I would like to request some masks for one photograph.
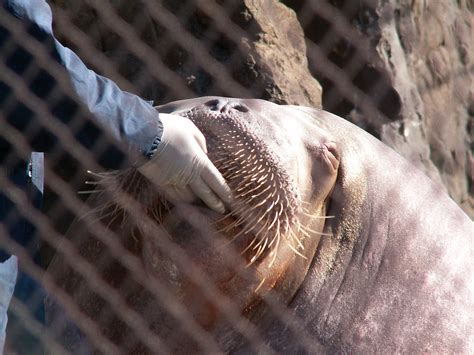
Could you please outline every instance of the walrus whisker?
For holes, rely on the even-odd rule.
[[[94,172],[89,170],[86,170],[86,173],[99,178],[102,179],[104,177],[103,174],[107,174],[107,172],[99,173]]]
[[[233,161],[232,159],[232,163],[237,165],[242,166],[243,164],[249,162],[247,161],[255,160],[255,155],[251,154],[252,155],[247,154],[239,156],[245,158],[243,159],[239,162],[241,164],[236,164],[234,159]]]
[[[119,205],[115,204],[115,205],[116,206],[112,205],[109,207],[114,207],[114,209],[110,212],[112,213],[107,215],[109,216],[110,215],[117,214],[118,214],[118,213],[120,209]],[[103,216],[101,212],[101,217],[105,217],[104,214]]]
[[[254,228],[251,223],[245,228],[244,228],[232,237],[228,242],[223,244],[223,246],[224,246],[228,245],[234,241],[240,236],[248,233]],[[238,223],[240,224],[244,222],[247,221],[245,217],[244,219],[242,215],[241,220],[242,218],[242,221]],[[237,225],[233,224],[231,229],[237,227]],[[258,237],[256,234],[254,239],[257,239]],[[243,253],[248,249],[246,249],[241,253]]]
[[[271,240],[268,246],[270,247],[268,248],[271,248],[277,237],[277,234],[279,233],[275,233],[271,239]]]
[[[266,238],[258,238],[260,239],[258,243],[254,245],[252,249],[255,250],[261,251],[262,250],[265,248],[268,242],[268,239]]]
[[[255,205],[251,207],[250,211],[252,211],[261,206],[267,202],[268,201],[264,200]]]
[[[240,204],[237,209],[236,207],[231,213],[231,217],[238,218],[239,221],[242,217],[242,213],[246,214],[248,210],[248,206],[244,203]]]
[[[261,196],[262,196],[262,199],[260,202],[260,203],[264,202],[258,206],[264,205],[262,204],[267,203],[268,199],[269,201],[271,196],[266,195],[264,196],[261,195],[266,194],[271,187],[272,189],[272,186],[268,186],[267,188],[257,194],[249,196],[245,199],[245,202],[249,204],[253,203],[252,202],[257,200],[258,202],[258,198]]]
[[[107,227],[110,227],[117,218],[119,217],[120,213],[122,213],[122,218],[124,218],[125,218],[125,214],[123,210],[120,209],[117,213],[111,215],[113,216],[109,222],[108,221]],[[122,219],[122,223],[123,223],[123,219]]]
[[[92,214],[93,215],[97,215],[99,216],[92,221],[95,222],[101,219],[103,217],[100,215],[103,208],[108,208],[106,207],[108,206],[110,207],[114,204],[110,203],[106,203],[105,207],[102,206],[90,209],[90,210],[79,216],[78,217],[79,220],[83,219],[88,216]]]
[[[307,259],[307,257],[302,254],[290,243],[288,243],[288,245],[293,252],[299,256],[305,259]]]
[[[216,165],[220,164],[224,162],[227,162],[225,163],[230,162],[230,161],[228,157],[229,156],[223,156],[225,157],[214,159],[212,159],[212,160],[215,166]]]
[[[127,220],[127,215],[122,209],[122,220],[120,224],[121,228],[123,228],[124,227]]]
[[[320,232],[315,231],[311,230],[307,230],[308,228],[302,226],[300,230],[303,234],[309,238],[312,236],[308,233],[313,233],[319,235],[332,237],[332,234],[331,234]]]
[[[254,293],[257,293],[258,291],[263,285],[266,279],[266,277],[264,277],[260,282],[258,286],[255,288]]]
[[[240,166],[235,164],[235,165],[228,167],[230,166],[225,166],[225,168],[227,172],[228,173],[229,173],[240,168]],[[228,179],[231,179],[231,177],[227,176]]]
[[[332,215],[330,216],[318,216],[303,212],[302,213],[302,214],[310,218],[317,219],[331,219],[336,217]]]
[[[253,257],[252,256],[251,262],[253,263],[258,260],[263,253],[264,250],[264,246],[261,246],[257,251]]]
[[[77,194],[95,194],[104,192],[106,190],[80,190],[82,191],[78,191]]]
[[[268,222],[268,216],[269,212],[272,208],[273,207],[273,203],[272,202],[272,206],[271,206],[264,212],[263,212],[261,216],[255,224],[261,223],[262,219],[266,218],[267,221],[265,223],[266,226]]]
[[[288,232],[290,227],[289,223],[287,218],[284,218],[283,220],[285,224],[284,227],[284,233],[282,234],[287,235]],[[286,213],[285,212],[285,217],[287,217]]]
[[[159,201],[159,203],[154,205],[151,209],[151,212],[154,218],[160,223],[162,223],[163,219],[163,209],[168,209],[169,211],[169,206],[167,205],[166,200],[162,200],[164,201]]]
[[[300,200],[300,203],[305,205],[312,206],[310,202],[302,200]]]
[[[238,155],[243,156],[241,153],[245,152],[245,148],[243,148],[234,153],[235,155],[236,156],[240,156]]]
[[[251,178],[256,180],[256,183],[260,183],[264,181],[265,180],[263,176],[261,177],[255,177]]]
[[[235,189],[238,193],[239,192],[248,187],[255,184],[253,183],[255,182],[250,182],[246,180],[244,180],[240,183],[239,183]]]
[[[250,261],[250,265],[254,263],[259,257],[262,254],[263,250],[263,246],[259,247],[258,249],[253,256]]]
[[[220,229],[218,229],[217,228],[216,233],[220,234],[218,233],[228,232],[233,229],[237,227],[239,223],[233,222],[231,224],[227,225]]]
[[[298,239],[298,235],[297,237],[292,229],[291,228],[289,233],[292,238],[298,245],[298,247],[302,249],[303,251],[304,249],[304,247],[300,239],[299,237]]]
[[[279,217],[278,212],[275,212],[274,215],[273,219],[270,225],[269,224],[269,229],[273,229],[272,228],[276,222],[276,221],[278,218]]]
[[[302,230],[304,230],[308,232],[324,236],[327,236],[332,237],[332,234],[328,233],[321,232],[315,231],[306,226],[301,226]]]
[[[237,218],[235,221],[221,229],[217,230],[218,233],[225,232],[227,232],[236,227],[244,222],[246,217],[243,215],[239,215],[239,213],[244,213],[247,208],[244,204],[243,206],[239,207],[239,209],[231,212],[224,217],[216,221],[216,223],[221,223],[226,219],[230,217]]]
[[[249,196],[249,201],[253,200],[254,199],[255,199],[263,194],[273,187],[273,185],[268,185],[265,189],[261,191],[257,194]],[[265,199],[264,201],[266,202]],[[245,196],[244,194],[243,196]]]
[[[245,249],[240,252],[240,255],[244,255],[253,245],[257,239],[257,237],[255,237],[248,245]],[[248,264],[247,266],[249,266]]]
[[[255,245],[253,249],[255,250],[255,249],[263,244],[264,244],[268,243],[265,241],[269,238],[266,238],[267,233],[268,235],[268,230],[264,235],[264,236],[261,237],[259,234],[260,233],[255,233],[255,236],[260,239],[258,243]]]
[[[273,208],[276,204],[276,203],[277,202],[273,201],[268,208],[264,211],[263,216],[266,216]]]
[[[235,240],[240,236],[244,234],[246,234],[250,232],[253,228],[253,226],[249,225],[248,225],[236,234],[237,235],[232,236],[231,240],[228,242],[233,242]]]
[[[239,197],[244,197],[249,194],[261,188],[261,187],[262,186],[258,185],[256,187],[250,190],[246,191],[246,193],[244,194],[239,194]],[[241,191],[246,187],[252,184],[255,184],[252,182],[247,185],[239,189],[236,189],[237,192],[239,192]]]
[[[241,166],[236,166],[240,168],[240,170],[238,170],[235,172],[229,175],[223,176],[226,178],[230,180],[240,177],[251,177],[251,175],[243,175],[248,173],[248,171],[244,169],[243,171],[241,168]],[[251,158],[247,159],[245,160],[251,160],[249,159]],[[244,163],[246,162],[241,162]]]
[[[262,179],[266,180],[267,178],[270,174],[267,172],[266,174],[262,176]]]
[[[102,209],[98,209],[99,211],[98,216],[99,217],[95,220],[98,221],[111,216],[117,213],[117,208],[116,208],[113,210],[112,211],[113,204],[110,204],[104,207],[106,209],[110,209],[110,211],[106,213],[104,213]]]
[[[299,224],[298,229],[305,237],[311,238],[311,236],[303,229],[301,225],[300,226]]]
[[[131,232],[131,236],[135,241],[137,244],[139,241],[139,240],[136,236],[136,229],[134,228],[132,228]]]
[[[262,224],[261,228],[255,233],[258,237],[262,231],[267,227],[268,221],[268,220],[263,224]],[[257,224],[261,221],[260,220],[255,223],[256,224]],[[264,217],[263,215],[261,218]]]
[[[253,225],[253,220],[248,220],[250,214],[249,213],[245,213],[247,214],[243,214],[236,222],[235,221],[234,228],[239,226],[246,222],[248,222],[248,225],[244,228],[242,230],[244,233],[245,234],[254,228]],[[252,218],[255,219],[255,218],[256,217]]]
[[[262,170],[262,168],[260,166],[256,165],[254,166],[249,169],[245,169],[241,172],[244,172],[250,176],[251,175],[256,175],[257,172]]]
[[[226,214],[222,217],[219,218],[215,221],[212,223],[216,225],[221,223],[226,220],[226,219],[234,216],[234,211],[230,211],[230,212]]]
[[[160,221],[161,221],[160,215],[159,214],[156,208],[154,207],[150,210],[152,215],[155,220]]]
[[[276,239],[276,243],[274,248],[272,252],[273,252],[273,254],[272,259],[270,263],[270,267],[272,266],[276,259],[277,253],[278,247],[279,249],[280,241],[280,234],[278,230],[272,242]]]

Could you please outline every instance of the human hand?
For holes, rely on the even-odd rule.
[[[228,205],[232,202],[232,193],[221,174],[208,158],[205,138],[201,132],[189,119],[176,115],[159,113],[163,126],[163,133],[161,141],[151,160],[139,168],[140,172],[153,182],[159,186],[168,198],[177,201],[191,202],[198,196],[206,205],[217,212],[224,213],[225,209],[224,202]]]

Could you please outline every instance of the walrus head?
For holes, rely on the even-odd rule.
[[[102,212],[102,221],[124,238],[139,241],[134,251],[142,260],[149,277],[165,285],[189,311],[200,325],[209,332],[221,334],[228,324],[220,312],[219,308],[187,270],[177,265],[173,254],[162,242],[171,242],[185,252],[195,267],[207,275],[217,290],[230,298],[241,314],[253,319],[265,309],[263,298],[271,289],[282,304],[287,304],[297,291],[304,279],[316,251],[320,238],[331,238],[323,232],[331,191],[335,185],[339,164],[339,155],[334,141],[311,121],[311,116],[296,114],[290,106],[281,106],[262,100],[232,99],[213,97],[174,102],[158,107],[159,112],[176,114],[189,118],[202,132],[206,139],[208,156],[225,178],[234,194],[235,202],[225,215],[212,211],[197,201],[190,203],[174,203],[159,195],[150,183],[133,169],[118,175],[106,174],[100,183],[109,185],[118,178],[120,187],[140,203],[143,211],[155,224],[152,232],[136,218],[116,218],[118,213],[126,214],[109,199],[98,196],[94,203]],[[179,345],[179,351],[191,350],[196,345],[183,343],[182,339],[173,341],[176,331],[163,310],[158,306],[147,313],[157,333]]]
[[[160,250],[157,244],[158,238],[169,238],[183,248],[203,271],[210,275],[218,288],[236,302],[243,312],[249,311],[261,294],[271,289],[278,290],[284,302],[292,297],[301,283],[308,268],[323,230],[330,193],[335,183],[339,162],[336,146],[326,134],[319,130],[310,122],[294,122],[309,119],[303,116],[298,118],[286,107],[259,100],[215,98],[202,98],[167,104],[157,108],[161,112],[177,114],[189,118],[203,133],[206,138],[209,157],[226,179],[234,194],[235,202],[226,216],[216,213],[201,205],[176,205],[161,214],[162,235],[142,236],[142,247],[143,259],[149,272],[177,289],[185,304],[190,305],[200,322],[207,328],[211,328],[218,317],[212,303],[199,299],[200,289],[178,269],[165,250]],[[247,268],[254,275],[251,279],[240,276],[240,272]]]
[[[247,244],[245,251],[250,250],[250,264],[269,252],[273,264],[282,238],[297,255],[304,248],[301,241],[304,235],[308,235],[305,225],[300,223],[299,217],[304,210],[298,186],[293,177],[298,178],[298,160],[292,151],[292,141],[297,139],[289,134],[281,134],[275,118],[258,114],[244,103],[219,99],[214,99],[181,114],[189,118],[202,131],[206,138],[210,158],[227,181],[234,194],[236,201],[228,216],[234,218],[222,231],[230,231],[233,239],[246,234],[253,237]],[[327,155],[331,164],[337,164],[332,145],[320,145],[328,150]]]

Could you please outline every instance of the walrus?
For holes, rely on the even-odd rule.
[[[74,262],[57,254],[47,270],[88,316],[97,323],[104,336],[126,353],[152,353],[158,351],[181,353],[214,351],[232,353],[280,352],[285,353],[471,353],[474,348],[474,248],[473,223],[449,197],[444,189],[391,149],[364,131],[340,117],[318,109],[273,103],[261,100],[214,97],[203,97],[169,103],[156,108],[161,112],[177,114],[190,118],[206,137],[209,156],[226,179],[235,196],[235,203],[224,216],[213,212],[197,201],[184,204],[169,201],[135,171],[99,175],[98,185],[117,186],[138,203],[138,210],[117,203],[110,193],[94,194],[89,200],[95,218],[117,234],[125,247],[142,262],[146,282],[140,283],[79,218],[70,228],[67,237],[135,312],[142,317],[140,321],[160,340],[154,348],[120,315],[74,267]],[[51,295],[47,303],[47,320],[66,348],[72,351],[93,351],[94,347],[63,313]],[[185,311],[181,321],[149,287],[155,283],[169,291]],[[205,332],[195,337],[187,327],[190,323]]]

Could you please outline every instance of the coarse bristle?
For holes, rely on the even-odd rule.
[[[112,171],[99,173],[87,171],[95,180],[91,181],[86,181],[86,185],[92,185],[96,186],[96,190],[86,191],[82,192],[85,194],[91,194],[96,192],[101,195],[101,204],[91,210],[86,214],[93,214],[97,220],[100,220],[109,226],[119,220],[122,227],[127,222],[140,229],[140,221],[128,221],[129,214],[125,210],[125,206],[129,205],[128,201],[136,201],[152,217],[158,222],[162,221],[163,211],[169,208],[168,204],[163,196],[155,193],[153,188],[149,181],[134,168],[130,168],[122,171]],[[84,214],[81,218],[85,218]]]
[[[277,256],[277,252],[282,240],[298,255],[304,257],[302,240],[312,234],[324,234],[312,231],[300,223],[298,215],[314,218],[320,218],[306,213],[296,189],[294,182],[280,162],[278,156],[268,148],[264,141],[254,134],[245,120],[234,113],[223,114],[217,111],[207,111],[203,112],[198,109],[193,109],[181,115],[188,118],[199,128],[206,138],[208,156],[226,180],[234,195],[235,201],[229,214],[221,220],[231,217],[234,221],[219,231],[232,233],[232,241],[246,234],[252,238],[242,253],[250,253],[250,265],[264,255],[269,254],[273,263]],[[109,225],[121,216],[123,225],[128,215],[116,200],[118,196],[122,196],[121,206],[124,204],[123,198],[133,198],[141,204],[151,217],[158,222],[162,222],[162,212],[169,207],[163,196],[157,199],[157,192],[151,189],[151,184],[135,169],[131,168],[121,172],[91,173],[96,180],[88,183],[97,186],[107,194],[106,203],[93,211],[99,219],[106,220]],[[140,224],[133,220],[132,225],[140,229]]]
[[[253,263],[266,253],[278,248],[281,239],[285,240],[296,253],[301,255],[302,245],[300,240],[294,236],[298,234],[299,197],[293,181],[281,164],[277,156],[271,151],[263,141],[252,132],[249,126],[237,113],[201,112],[196,108],[183,114],[188,118],[201,130],[206,139],[209,157],[226,180],[234,195],[236,202],[228,216],[234,217],[234,222],[224,228],[226,232],[235,229],[234,239],[244,235],[250,235],[254,237],[244,252],[252,251],[251,263]],[[272,253],[272,259],[276,258],[276,253]]]

